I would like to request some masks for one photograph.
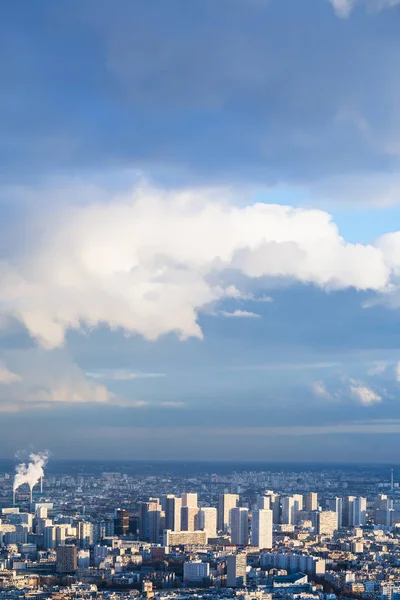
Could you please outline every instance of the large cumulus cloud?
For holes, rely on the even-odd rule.
[[[352,244],[344,241],[327,212],[311,209],[297,209],[287,206],[247,202],[226,190],[203,189],[172,191],[142,185],[125,195],[82,206],[71,205],[50,214],[43,210],[36,221],[41,223],[39,231],[32,229],[26,249],[0,263],[0,302],[3,315],[18,318],[41,344],[50,347],[62,345],[67,330],[93,327],[103,324],[152,339],[174,331],[182,338],[203,336],[196,318],[199,311],[227,297],[240,297],[236,275],[253,280],[254,285],[262,288],[264,278],[310,283],[328,290],[349,288],[382,291],[387,289],[399,260],[391,242],[383,238],[375,245]]]

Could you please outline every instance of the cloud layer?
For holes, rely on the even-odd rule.
[[[104,324],[113,329],[121,329],[128,334],[137,333],[152,341],[169,332],[176,332],[180,338],[203,337],[196,318],[199,311],[225,298],[240,298],[240,292],[235,285],[239,275],[252,280],[261,288],[266,278],[313,284],[327,290],[338,290],[350,287],[360,290],[384,290],[398,271],[400,263],[400,233],[390,234],[373,245],[345,243],[328,214],[324,211],[269,204],[237,205],[239,198],[225,190],[201,190],[167,191],[144,185],[137,188],[129,195],[111,198],[105,202],[67,208],[52,216],[41,214],[41,232],[32,231],[28,251],[0,263],[0,301],[3,314],[20,320],[35,339],[48,349],[62,345],[68,329],[88,329]],[[235,316],[249,316],[236,311]]]

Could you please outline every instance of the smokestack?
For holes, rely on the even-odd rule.
[[[15,506],[16,500],[16,491],[14,488],[13,493],[13,507]]]
[[[34,503],[33,502],[33,486],[31,485],[29,486],[30,490],[30,504]]]
[[[391,472],[391,490],[393,493],[394,489],[394,472],[392,467]]]
[[[43,475],[40,479],[40,492],[43,493]]]
[[[31,503],[32,501],[32,489],[44,475],[44,470],[43,470],[47,463],[49,455],[47,451],[42,453],[31,453],[29,456],[29,464],[21,463],[17,465],[14,480],[14,490],[16,490],[22,485],[26,483],[29,485],[31,493]]]

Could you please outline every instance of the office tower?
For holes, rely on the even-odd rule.
[[[261,549],[271,549],[273,545],[273,514],[271,510],[267,509],[259,509],[252,512],[251,544]]]
[[[297,522],[299,512],[302,511],[303,505],[303,496],[299,494],[295,494],[295,495],[282,498],[282,524],[296,524]]]
[[[343,527],[349,527],[353,526],[353,506],[355,498],[354,496],[344,496],[342,504],[342,523]]]
[[[118,508],[115,512],[114,523],[114,531],[115,535],[120,536],[124,536],[128,534],[129,528],[129,514],[128,510]]]
[[[166,498],[165,521],[165,528],[172,531],[179,532],[181,529],[181,517],[182,499],[174,496],[175,495],[168,495]]]
[[[380,524],[389,527],[391,524],[391,517],[393,513],[393,500],[385,494],[379,494],[375,500],[375,505],[374,522],[376,525]]]
[[[257,496],[256,503],[257,509],[270,509],[271,505],[271,500],[270,496]]]
[[[36,515],[37,518],[46,519],[47,519],[48,515],[48,510],[47,506],[38,506],[35,511]]]
[[[246,508],[236,507],[231,509],[230,514],[230,520],[231,538],[232,544],[237,545],[247,545],[249,538],[248,515],[248,509]]]
[[[247,574],[246,570],[247,566],[247,557],[245,553],[239,553],[241,554],[229,555],[227,558],[227,587],[240,587],[246,585]]]
[[[51,526],[47,526],[44,528],[43,535],[43,547],[46,549],[52,549],[56,548],[56,527],[52,525]]]
[[[268,493],[268,495],[270,499],[270,508],[273,512],[273,524],[277,524],[281,523],[281,499],[279,495],[277,494],[272,493]]]
[[[139,528],[140,518],[138,513],[132,513],[134,514],[129,514],[129,529],[128,533],[132,535],[137,536],[139,532]]]
[[[350,523],[353,527],[357,527],[366,524],[366,497],[356,497],[353,503],[352,522]]]
[[[46,527],[50,527],[53,523],[51,519],[44,519],[38,518],[36,524],[36,532],[39,536],[43,534]]]
[[[89,548],[93,543],[93,523],[86,521],[79,521],[77,524],[77,535],[78,543],[80,548]]]
[[[56,551],[56,571],[59,573],[74,573],[77,568],[77,550],[76,546],[72,545],[60,545]]]
[[[199,513],[199,508],[194,506],[183,506],[181,510],[181,531],[193,531],[198,528],[196,527],[197,523],[197,517]]]
[[[305,494],[303,498],[303,502],[304,510],[309,511],[316,511],[318,508],[318,494],[315,492],[312,492]]]
[[[217,509],[213,507],[204,507],[200,509],[198,516],[198,529],[206,532],[207,539],[211,538],[215,538],[217,534]]]
[[[328,503],[329,509],[337,514],[337,527],[338,529],[342,527],[343,505],[343,499],[340,497],[336,497],[334,498],[329,500]]]
[[[338,517],[336,512],[332,511],[317,511],[317,531],[318,535],[325,535],[332,536],[337,529],[338,523]]]
[[[196,493],[183,493],[182,496],[182,507],[197,507],[198,505],[198,494]]]
[[[183,580],[187,582],[194,583],[202,583],[209,578],[210,572],[210,566],[208,562],[202,562],[200,559],[195,561],[189,561],[184,563],[184,567]]]
[[[61,526],[56,526],[56,548],[57,546],[65,544],[67,526],[65,525],[59,525]]]
[[[147,502],[142,502],[140,509],[140,518],[139,531],[140,539],[155,543],[159,543],[160,530],[161,506],[158,499],[151,499]]]
[[[228,531],[230,524],[230,510],[238,506],[239,500],[239,495],[235,494],[219,494],[218,511],[218,521],[217,525],[219,531]]]
[[[293,517],[294,517],[293,523],[296,524],[298,519],[298,513],[303,510],[303,496],[300,494],[295,494],[293,495],[294,503],[294,513]]]

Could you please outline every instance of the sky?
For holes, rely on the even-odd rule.
[[[0,5],[0,454],[6,459],[22,448],[49,449],[55,458],[93,459],[366,462],[400,463],[400,13],[400,0],[135,0],[13,1]]]

